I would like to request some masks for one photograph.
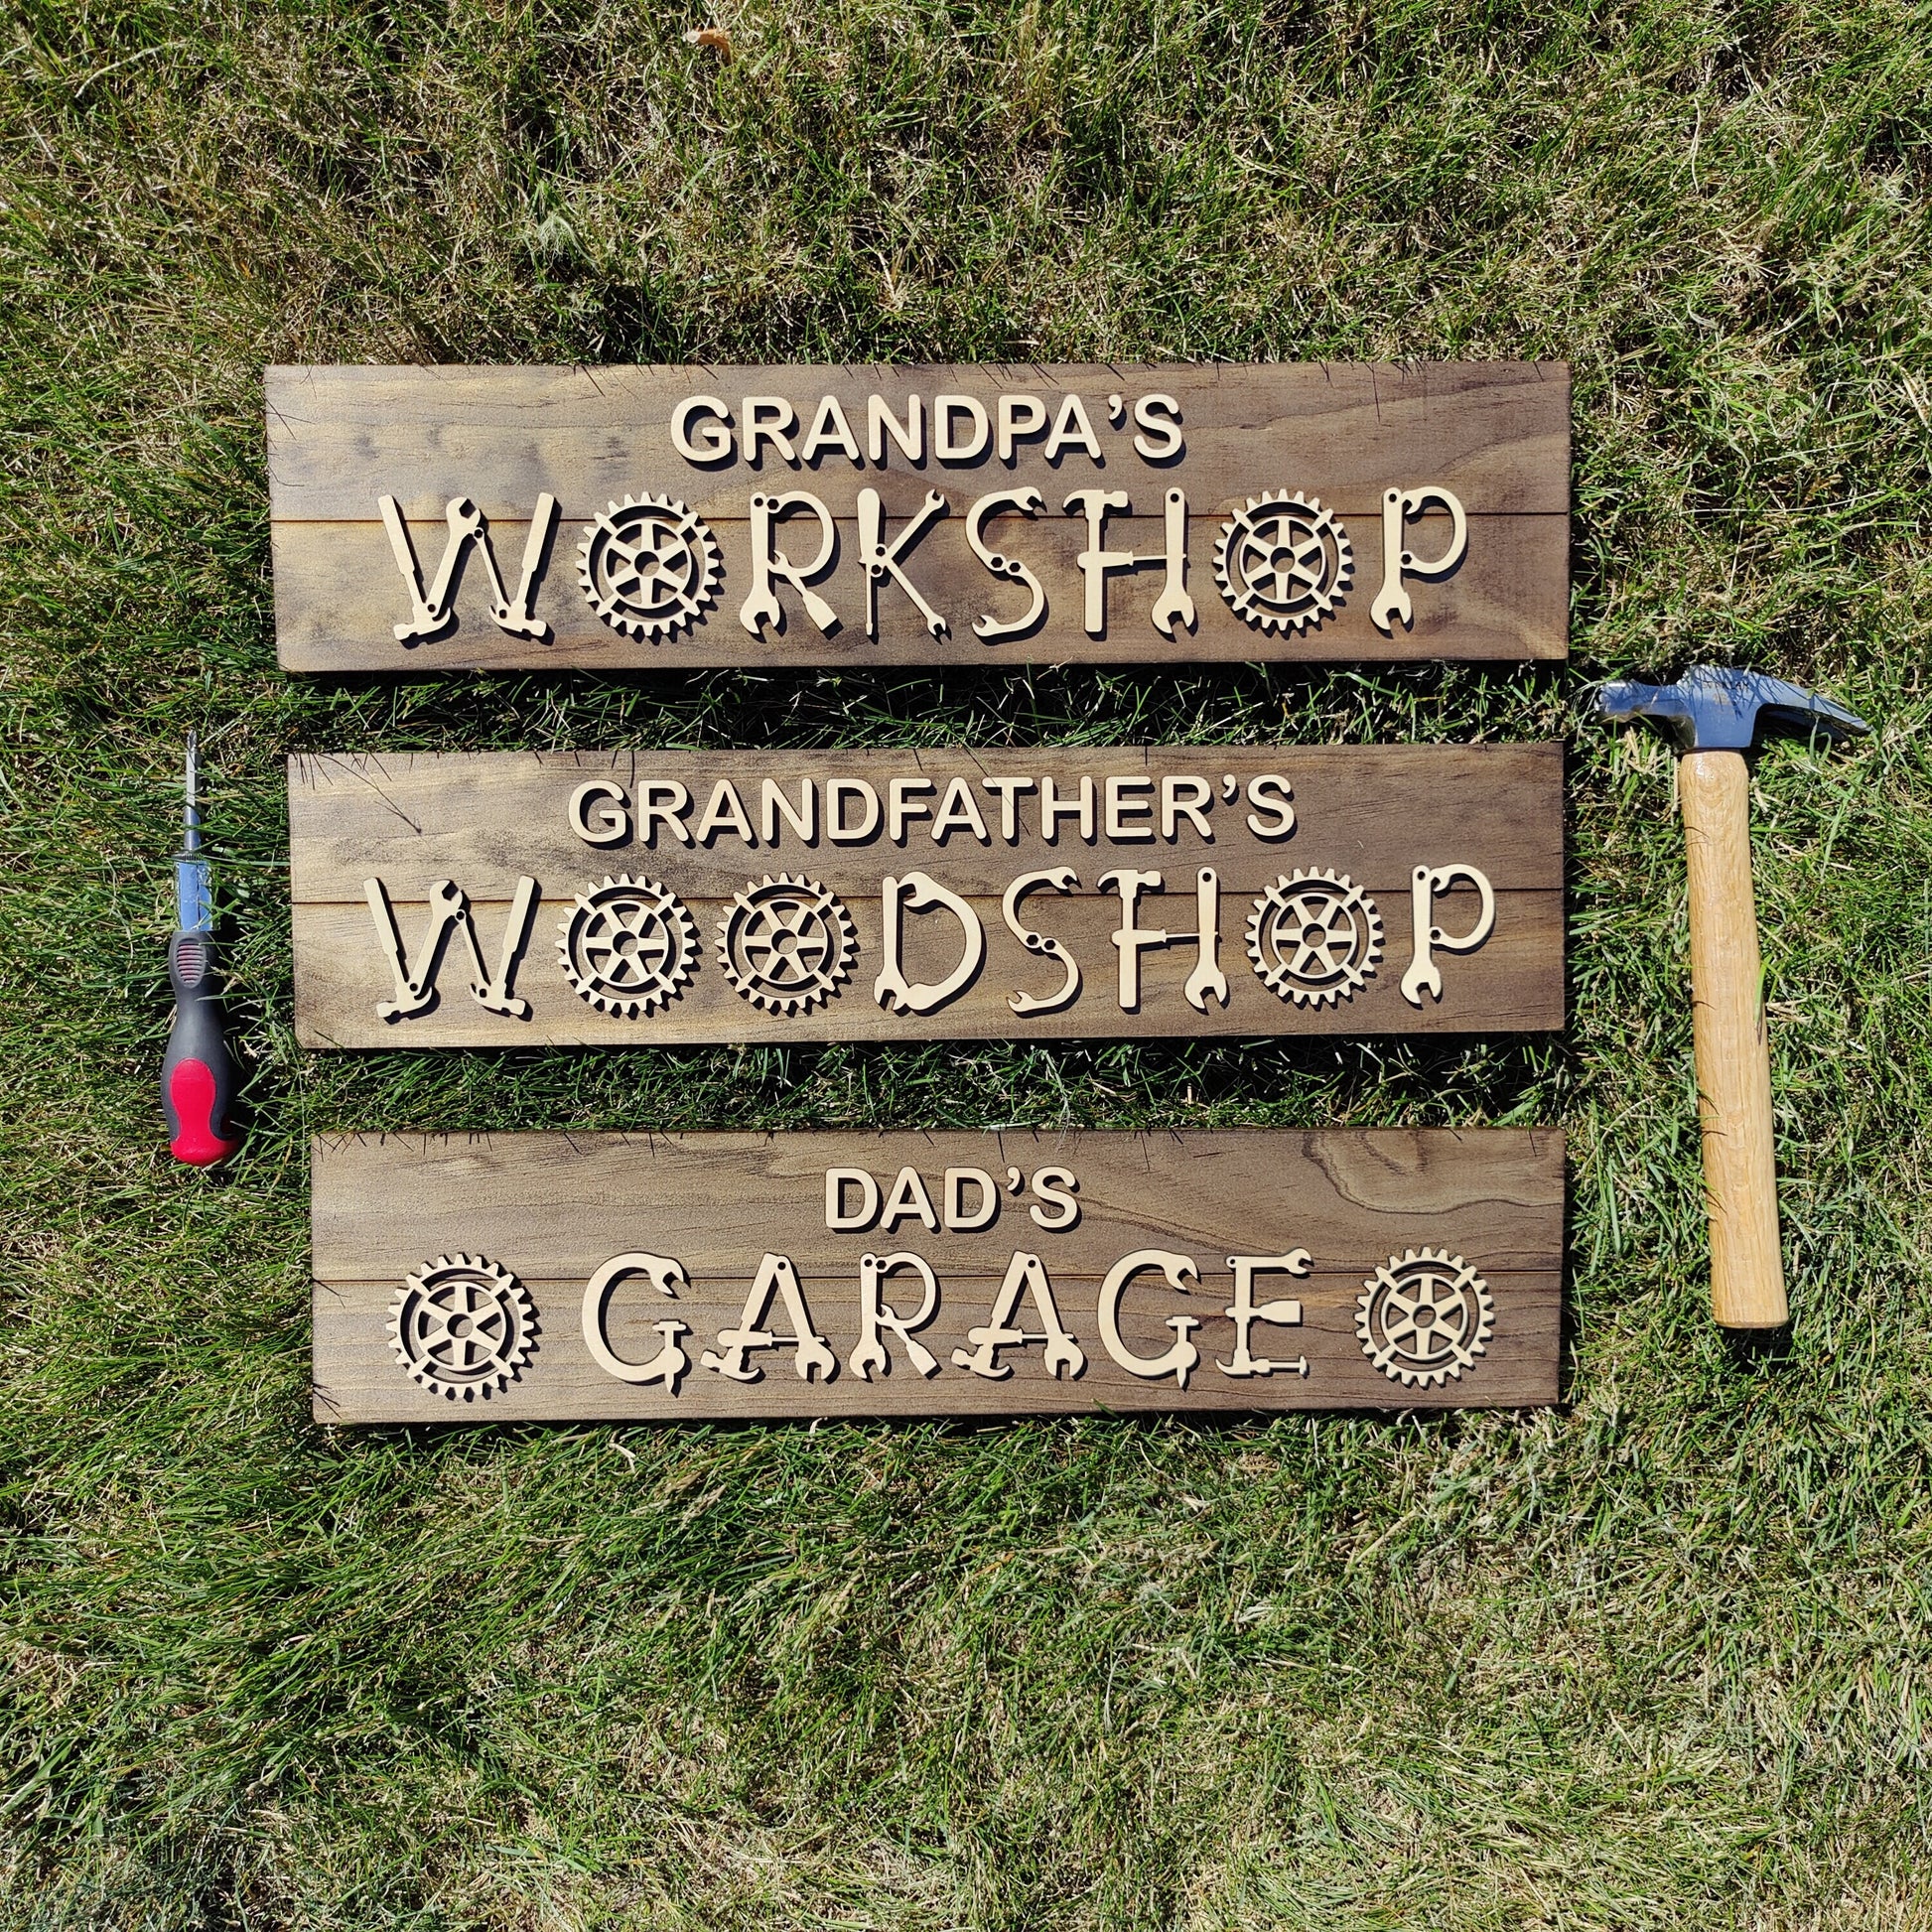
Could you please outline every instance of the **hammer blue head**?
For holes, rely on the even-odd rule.
[[[1656,722],[1676,740],[1680,751],[1749,750],[1763,726],[1801,735],[1820,735],[1834,742],[1869,733],[1869,725],[1846,708],[1784,680],[1743,669],[1705,666],[1690,669],[1673,685],[1653,685],[1627,679],[1600,686],[1595,699],[1599,715],[1618,722],[1641,716]]]

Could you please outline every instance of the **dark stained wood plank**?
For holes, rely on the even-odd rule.
[[[1281,365],[1146,368],[384,369],[291,368],[269,370],[269,459],[279,645],[287,669],[406,674],[466,666],[631,667],[650,665],[1561,657],[1567,645],[1569,376],[1562,364],[1375,367]],[[1000,393],[1082,398],[1102,455],[1069,448],[1047,463],[1038,438],[968,462],[905,461],[889,440],[883,465],[836,455],[789,466],[768,448],[758,462],[691,463],[671,446],[671,417],[680,397],[708,392],[741,416],[748,395],[782,395],[808,417],[821,395],[836,396],[865,443],[865,399],[972,395],[997,418]],[[601,621],[577,584],[577,543],[605,506],[648,491],[673,498],[707,521],[722,551],[723,582],[690,626],[654,639],[626,636]],[[1215,590],[1215,547],[1220,523],[1266,490],[1300,491],[1339,518],[1353,548],[1353,582],[1321,622],[1270,630],[1243,622]],[[429,641],[403,645],[391,632],[411,607],[378,506],[385,493],[399,505],[427,585],[446,541],[445,505],[467,496],[485,516],[498,569],[513,588],[535,504],[547,492],[560,512],[532,604],[548,637],[507,634],[490,622],[487,577],[472,548],[457,583],[452,625]],[[805,620],[796,591],[780,589],[784,631],[747,632],[738,617],[752,587],[752,496],[809,489],[839,521],[837,555],[816,587],[842,621],[829,636]],[[1062,507],[1082,487],[1126,491],[1131,510],[1109,517],[1106,547],[1149,558],[1166,554],[1165,494],[1178,488],[1188,502],[1188,585],[1197,621],[1165,636],[1150,620],[1165,579],[1158,565],[1111,578],[1103,634],[1089,634],[1076,556],[1086,542],[1084,519]],[[1443,579],[1408,578],[1414,621],[1379,630],[1369,614],[1383,579],[1384,492],[1430,485],[1454,492],[1469,518],[1464,562]],[[861,488],[879,491],[893,535],[936,491],[948,511],[908,555],[906,569],[950,628],[936,638],[895,583],[882,591],[877,641],[868,638],[856,518]],[[1047,593],[1047,612],[1032,634],[985,645],[971,631],[974,616],[1022,611],[1026,595],[995,579],[968,548],[966,511],[989,492],[1037,489],[1041,516],[1005,515],[990,527],[1003,551],[1033,568]],[[1173,462],[1149,463],[1134,451],[1136,398],[1160,392],[1179,407],[1185,447]],[[1449,525],[1439,504],[1410,529],[1416,556],[1438,555]],[[805,557],[818,539],[810,517],[784,525],[788,552]],[[1124,399],[1118,426],[1105,403]]]
[[[1567,365],[1499,362],[1417,366],[1320,364],[560,367],[272,367],[266,372],[271,514],[277,521],[369,519],[373,491],[394,493],[409,517],[440,517],[448,495],[462,489],[490,517],[526,517],[539,491],[598,503],[656,483],[658,475],[690,480],[679,495],[702,513],[738,500],[749,486],[804,487],[887,477],[908,486],[887,506],[901,514],[937,483],[969,493],[1032,484],[1056,502],[1070,487],[1186,475],[1191,501],[1230,506],[1263,488],[1299,488],[1343,514],[1377,514],[1384,487],[1434,482],[1458,492],[1470,514],[1568,515],[1570,378]],[[902,414],[906,396],[964,392],[991,406],[1003,389],[1035,393],[1052,405],[1068,392],[1080,394],[1104,451],[1099,465],[1074,450],[1046,463],[1038,439],[1018,444],[1015,461],[907,464],[889,440],[884,467],[833,456],[789,467],[767,449],[759,464],[692,465],[670,446],[669,413],[682,397],[707,392],[739,410],[747,393],[779,393],[808,413],[824,393],[839,396],[863,446],[866,395],[878,392]],[[1109,424],[1104,398],[1162,392],[1180,402],[1186,448],[1178,465],[1148,465],[1133,451],[1134,423]],[[1281,476],[1257,475],[1257,451]]]
[[[1558,1029],[1564,1020],[1561,748],[1135,748],[1027,752],[520,755],[303,759],[292,761],[290,817],[299,1037],[320,1046],[623,1043],[798,1039],[1484,1032]],[[826,889],[845,907],[854,943],[846,974],[801,1007],[752,1002],[724,969],[719,950],[736,896],[787,875]],[[1285,875],[1331,873],[1365,895],[1380,935],[1350,998],[1289,1002],[1265,985],[1250,956],[1248,921]],[[667,1001],[591,1003],[574,987],[560,948],[578,901],[614,880],[640,879],[676,895],[691,919],[686,972]],[[959,897],[985,934],[981,966],[951,999],[920,1012],[889,1011],[874,989],[886,956],[884,879],[918,872]],[[454,880],[487,966],[498,962],[520,879],[532,880],[525,942],[506,992],[528,1012],[494,1011],[467,991],[474,975],[460,924],[446,945],[434,1003],[389,1020],[377,1008],[395,999],[394,971],[365,890],[379,878],[412,971],[432,928],[431,887]],[[1473,867],[1494,891],[1494,931],[1472,952],[1436,948],[1443,997],[1402,997],[1414,953],[1412,882],[1416,867]],[[687,830],[726,783],[750,814],[753,843],[730,830],[684,846],[655,823],[652,845],[593,846],[571,828],[567,807],[584,784],[600,786],[638,822],[637,803],[683,788]],[[857,787],[937,813],[960,785],[977,794],[989,836],[931,837],[930,821],[905,820],[898,842],[830,843],[823,814],[831,783]],[[1057,867],[1073,875],[1073,889],[1035,891],[1018,912],[1027,928],[1058,943],[1080,968],[1079,996],[1054,1010],[1014,1013],[1014,995],[1044,999],[1064,984],[1064,965],[1011,932],[1001,898],[1014,879]],[[943,906],[901,914],[901,953],[907,981],[940,985],[965,948],[959,915]],[[1116,870],[1161,876],[1139,898],[1134,925],[1177,936],[1140,949],[1138,1003],[1121,1004],[1122,898],[1099,882]],[[1215,875],[1226,1002],[1185,998],[1203,957],[1195,940],[1203,866]],[[1048,783],[1070,800],[1092,780],[1094,840],[1069,819],[1051,846],[1040,837],[1035,795]],[[1296,823],[1287,839],[1256,838],[1249,800],[1271,781],[1292,792]],[[820,815],[810,844],[762,804],[767,777],[795,806],[809,784]],[[1481,899],[1461,877],[1433,905],[1451,936],[1474,927]],[[1161,799],[1200,799],[1211,840],[1179,809],[1162,838]],[[1109,777],[1119,781],[1120,829],[1153,837],[1109,839]],[[1010,797],[1016,813],[1010,845],[1001,816]]]
[[[1061,970],[1023,951],[1001,924],[998,901],[972,901],[987,929],[987,963],[971,988],[938,1012],[917,1017],[889,1014],[872,997],[880,928],[876,901],[851,906],[860,948],[854,972],[829,1003],[789,1016],[756,1007],[736,994],[716,965],[715,930],[724,905],[693,901],[702,954],[694,979],[670,1005],[629,1019],[591,1009],[560,977],[554,940],[565,907],[545,901],[515,991],[531,1004],[528,1018],[512,1019],[485,1011],[468,996],[461,958],[445,967],[439,1004],[423,1015],[388,1024],[374,1010],[393,990],[374,945],[369,912],[356,906],[300,907],[295,916],[298,1038],[313,1047],[613,1046],[805,1042],[849,1039],[1192,1037],[1554,1032],[1562,1028],[1562,905],[1555,895],[1513,895],[1499,908],[1497,935],[1469,959],[1444,960],[1445,996],[1416,1009],[1400,998],[1399,980],[1409,961],[1405,931],[1355,998],[1333,1005],[1295,1005],[1281,1000],[1256,979],[1243,948],[1239,917],[1224,924],[1220,963],[1229,983],[1229,1001],[1198,1014],[1182,995],[1195,956],[1191,945],[1145,955],[1140,1008],[1130,1013],[1118,1007],[1112,934],[1120,922],[1117,900],[1069,899],[1033,922],[1067,945],[1083,969],[1083,993],[1069,1011],[1015,1016],[1007,1002],[1017,992],[1043,997],[1063,982]],[[907,948],[907,974],[937,983],[952,963]],[[504,922],[500,905],[477,911],[486,956],[494,953]],[[424,907],[397,907],[412,949],[425,921]]]
[[[1557,1398],[1564,1185],[1563,1137],[1544,1131],[789,1135],[391,1137],[318,1141],[314,1158],[316,1416],[348,1422],[1021,1414],[1092,1410],[1494,1406],[1546,1403]],[[535,1318],[534,1345],[512,1375],[467,1401],[442,1392],[453,1381],[415,1350],[413,1378],[392,1348],[391,1308],[407,1277],[448,1255],[487,1261],[520,1283]],[[1493,1330],[1453,1377],[1411,1359],[1418,1380],[1385,1373],[1360,1343],[1357,1304],[1378,1270],[1425,1249],[1468,1263],[1483,1280]],[[799,1380],[785,1348],[754,1351],[760,1379],[740,1384],[699,1361],[737,1323],[764,1253],[790,1259],[813,1327],[837,1358],[831,1379]],[[989,1314],[1015,1251],[1039,1255],[1061,1322],[1086,1359],[1078,1378],[1050,1379],[1037,1346],[1007,1349],[1012,1376],[992,1381],[953,1361]],[[891,1370],[869,1382],[850,1367],[860,1337],[862,1255],[916,1253],[935,1274],[937,1311],[916,1335],[939,1364],[930,1378],[915,1373],[901,1338],[886,1333]],[[634,1273],[609,1296],[604,1339],[624,1362],[655,1356],[665,1318],[683,1321],[689,1361],[675,1389],[623,1382],[599,1365],[582,1325],[587,1283],[617,1256],[645,1253],[680,1263],[667,1298]],[[1119,1299],[1119,1344],[1146,1360],[1172,1347],[1176,1313],[1199,1321],[1186,1383],[1135,1373],[1115,1358],[1098,1321],[1101,1285],[1122,1258],[1149,1248],[1187,1257],[1199,1286],[1177,1294],[1153,1272]],[[1230,1254],[1277,1256],[1307,1250],[1307,1276],[1260,1273],[1254,1300],[1298,1299],[1303,1320],[1254,1324],[1251,1351],[1270,1360],[1308,1359],[1309,1371],[1238,1377]],[[881,1200],[905,1202],[896,1226],[827,1227],[826,1170],[864,1171]],[[944,1220],[947,1170],[978,1170],[958,1190],[968,1220],[997,1203],[984,1229],[928,1227],[922,1203]],[[881,1299],[908,1315],[921,1299],[916,1274],[894,1274]],[[764,1325],[790,1332],[777,1301]],[[855,1210],[861,1187],[848,1179],[840,1198]]]
[[[1434,863],[1456,856],[1482,868],[1499,891],[1559,890],[1563,864],[1562,745],[1552,743],[1471,746],[1080,747],[1030,749],[947,747],[891,751],[652,751],[297,756],[288,766],[292,879],[296,901],[359,901],[372,859],[406,854],[411,872],[501,881],[503,898],[518,868],[570,875],[680,866],[679,883],[703,897],[736,893],[750,872],[860,865],[866,878],[918,865],[937,870],[961,893],[1001,892],[1015,872],[1065,863],[1094,876],[1114,863],[1188,868],[1211,860],[1229,881],[1253,889],[1285,868],[1328,865],[1383,888],[1408,881],[1421,825]],[[681,821],[694,826],[719,782],[731,782],[753,818],[756,845],[720,830],[704,843],[673,843],[660,820],[621,843],[592,847],[570,827],[568,802],[583,782],[609,779],[635,804],[649,784],[680,783],[693,800]],[[822,834],[828,782],[866,783],[884,800],[894,780],[929,782],[916,801],[936,807],[956,777],[965,777],[988,823],[988,844],[962,829],[936,842],[930,822],[907,817],[902,838],[836,844]],[[1151,776],[1156,820],[1163,781],[1174,780],[1174,836],[1111,842],[1104,837],[1108,776]],[[1263,841],[1249,833],[1247,785],[1266,774],[1288,779],[1297,824],[1287,839]],[[775,812],[776,842],[764,840],[760,799],[767,778],[795,804],[807,780],[815,784],[822,833],[808,844]],[[1075,820],[1060,822],[1054,843],[1040,837],[1039,779],[1051,778],[1058,796],[1076,797],[1084,779],[1095,785],[1095,837],[1082,840]],[[1202,779],[1214,795],[1202,808],[1211,840],[1177,807],[1188,778]],[[1024,779],[1035,789],[1017,794],[1017,839],[1004,838],[997,782]]]

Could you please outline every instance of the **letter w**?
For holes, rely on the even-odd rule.
[[[363,882],[379,944],[391,968],[396,992],[393,1000],[376,1002],[377,1017],[389,1022],[420,1014],[435,1004],[437,976],[453,929],[462,928],[472,967],[471,993],[486,1010],[519,1020],[529,1016],[529,1003],[509,991],[538,898],[537,881],[527,876],[518,879],[494,974],[485,965],[467,895],[450,880],[437,881],[430,889],[430,921],[412,966],[382,880],[372,877]]]

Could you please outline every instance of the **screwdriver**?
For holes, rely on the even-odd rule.
[[[209,1167],[228,1157],[240,1143],[230,1123],[236,1076],[224,1034],[221,1008],[213,986],[212,909],[207,863],[202,855],[201,818],[198,805],[197,739],[192,731],[187,743],[183,844],[174,859],[178,923],[169,948],[169,973],[175,996],[175,1014],[162,1072],[162,1095],[173,1158],[189,1166]]]

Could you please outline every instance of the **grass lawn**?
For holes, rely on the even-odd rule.
[[[1932,449],[1932,14],[1898,0],[1551,5],[723,0],[734,60],[684,44],[703,11],[489,0],[378,8],[20,2],[0,46],[0,1922],[12,1928],[1132,1928],[1927,1927],[1932,1516],[1927,1256],[1932,1033],[1928,454]],[[293,685],[273,661],[260,367],[274,361],[1530,356],[1575,363],[1574,660],[1567,670],[683,676]],[[1561,736],[1571,743],[1572,1023],[1562,1041],[314,1056],[293,1046],[281,759],[295,749],[1458,740]],[[326,1431],[308,1422],[307,1141],[315,1130],[1059,1124],[1565,1123],[1575,1157],[1565,1403],[1546,1414],[1182,1425]],[[1781,1355],[1734,1359],[1709,1321],[1687,999],[1683,859],[1665,748],[1586,718],[1588,680],[1706,658],[1745,661],[1826,687],[1878,727],[1850,755],[1782,745],[1760,761],[1755,819],[1794,1329]],[[200,727],[256,1123],[240,1163],[214,1179],[170,1165],[156,1119],[177,778],[187,728]]]

